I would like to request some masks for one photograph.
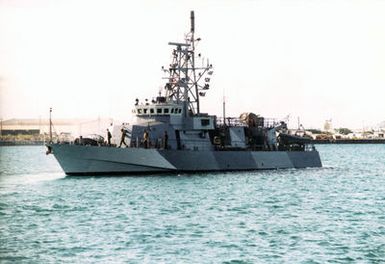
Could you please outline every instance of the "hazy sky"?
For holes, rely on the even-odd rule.
[[[34,0],[0,0],[0,118],[46,118],[50,107],[54,107],[54,116],[58,118],[86,118],[111,117],[123,120],[130,120],[135,98],[153,98],[163,86],[161,66],[169,64],[171,47],[166,44],[170,41],[182,41],[189,30],[189,10],[195,10],[196,24],[196,36],[203,38],[197,48],[213,64],[215,72],[211,80],[211,88],[201,103],[201,110],[222,116],[222,97],[226,95],[227,115],[238,116],[242,112],[253,112],[269,117],[282,118],[290,114],[292,123],[296,123],[298,115],[306,128],[321,128],[326,119],[332,119],[335,127],[359,128],[376,124],[385,119],[385,1],[314,1],[310,0],[296,1],[231,0],[225,1],[154,1]]]

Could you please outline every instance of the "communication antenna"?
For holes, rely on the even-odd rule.
[[[194,35],[195,31],[195,17],[194,12],[192,9],[190,13],[191,27],[191,38],[190,40],[192,47],[191,53],[192,57],[192,68],[196,68],[195,67],[195,39]],[[195,87],[196,103],[196,109],[198,115],[200,111],[199,92],[199,88],[198,86],[196,73],[194,69],[192,73],[193,82]]]
[[[300,117],[298,115],[297,120],[297,124],[298,122],[297,126],[298,124],[298,131],[300,128]]]
[[[191,33],[194,33],[195,31],[195,20],[194,11],[192,11],[190,12],[191,26]]]
[[[202,39],[200,38],[195,38],[195,18],[194,11],[190,11],[190,32],[186,34],[184,43],[176,42],[170,42],[167,44],[175,46],[172,53],[172,62],[169,68],[162,67],[162,70],[169,76],[163,78],[167,80],[167,82],[164,88],[167,101],[171,100],[178,104],[183,104],[184,112],[185,115],[190,114],[195,115],[200,114],[200,97],[204,97],[210,86],[210,77],[213,73],[212,65],[207,60],[207,65],[202,65],[202,67],[196,67],[195,63],[197,59],[203,60],[200,52],[196,58],[195,49],[196,43]]]
[[[52,107],[50,107],[49,120],[49,133],[50,143],[53,143],[52,138],[52,118],[51,120]]]
[[[226,110],[225,106],[226,107],[225,97],[226,99],[225,94],[225,90],[223,90],[223,125],[226,126],[226,113],[225,108]]]

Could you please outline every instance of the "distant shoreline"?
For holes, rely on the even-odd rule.
[[[0,141],[0,146],[43,146],[45,145],[45,141]]]
[[[385,139],[339,139],[335,140],[312,140],[311,143],[314,144],[385,144]],[[46,142],[44,141],[0,141],[0,146],[44,146]]]
[[[310,143],[317,144],[385,144],[385,139],[335,139],[332,140],[312,140],[312,142]]]

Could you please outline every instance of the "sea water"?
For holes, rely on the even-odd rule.
[[[317,145],[323,164],[323,168],[196,174],[104,177],[66,177],[51,154],[46,157],[44,147],[34,146],[0,147],[0,263],[11,263],[350,263],[385,263],[385,145]]]

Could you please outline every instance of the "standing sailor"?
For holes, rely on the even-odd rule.
[[[123,143],[127,148],[128,146],[125,142],[126,133],[125,129],[122,128],[121,131],[122,132],[121,136],[121,140],[119,145],[119,149]]]
[[[143,139],[144,148],[148,148],[149,142],[149,135],[147,131],[148,130],[144,130]]]
[[[107,145],[110,146],[111,146],[111,140],[112,136],[108,128],[107,130]]]

